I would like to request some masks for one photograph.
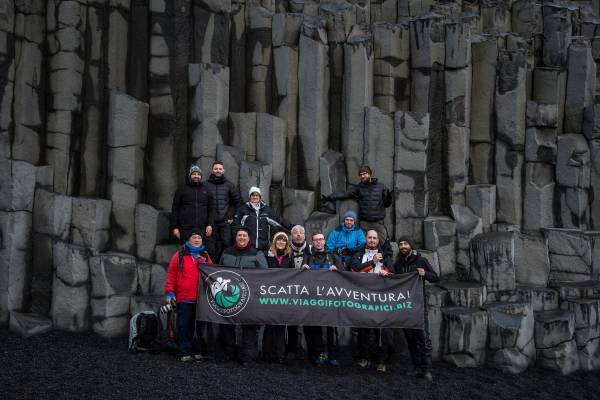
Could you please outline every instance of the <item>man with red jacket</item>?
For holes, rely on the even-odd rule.
[[[177,318],[176,323],[178,334],[178,356],[182,362],[192,362],[196,359],[199,360],[203,357],[201,353],[206,351],[206,343],[200,343],[200,349],[198,343],[194,341],[194,332],[197,331],[200,342],[201,322],[196,322],[196,307],[199,277],[200,273],[199,269],[204,265],[209,265],[213,263],[203,243],[203,239],[201,234],[203,230],[198,228],[191,228],[188,239],[181,248],[172,256],[168,268],[165,289],[168,303],[177,304]]]

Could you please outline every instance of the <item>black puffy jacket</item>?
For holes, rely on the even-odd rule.
[[[226,220],[234,218],[235,212],[242,204],[242,200],[238,188],[230,181],[226,180],[224,176],[218,177],[211,174],[208,180],[205,184],[208,190],[212,195],[215,201],[216,206],[215,219],[215,223],[220,223]]]
[[[203,182],[196,184],[192,184],[188,179],[187,183],[176,190],[173,200],[171,218],[171,229],[187,230],[193,228],[198,228],[203,229],[208,225],[213,225],[215,218],[215,204],[214,199]]]
[[[401,253],[398,254],[394,267],[394,271],[396,274],[409,273],[416,273],[417,268],[423,268],[425,271],[425,275],[423,279],[429,282],[434,283],[439,282],[439,278],[437,274],[433,269],[427,259],[422,256],[417,251],[413,250],[407,258]]]
[[[333,200],[342,200],[352,198],[358,200],[359,210],[359,219],[363,221],[372,222],[377,222],[382,221],[385,217],[385,208],[389,207],[392,203],[392,192],[381,183],[377,182],[377,178],[372,178],[370,182],[366,183],[361,182],[357,185],[353,185],[348,191],[340,193],[334,193],[329,197]]]
[[[288,230],[292,227],[284,218],[276,214],[275,211],[261,201],[259,211],[255,210],[249,202],[238,208],[235,219],[235,224],[249,228],[252,245],[256,248],[263,251],[267,250],[270,246],[272,235],[283,228]]]

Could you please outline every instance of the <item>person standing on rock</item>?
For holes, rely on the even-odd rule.
[[[404,329],[404,331],[414,369],[408,372],[407,375],[418,375],[429,381],[432,380],[431,370],[432,358],[432,347],[429,330],[428,317],[427,302],[424,300],[424,329]],[[398,239],[399,248],[400,252],[394,265],[394,272],[398,274],[407,273],[415,273],[419,275],[423,281],[423,290],[425,293],[425,281],[435,283],[439,281],[439,277],[425,258],[414,249],[414,242],[412,238],[408,236],[403,236]]]
[[[359,362],[358,365],[362,368],[368,368],[375,364],[378,372],[386,372],[386,363],[391,353],[393,341],[393,329],[359,328],[357,341]],[[350,270],[354,272],[376,274],[385,277],[391,275],[391,271],[393,267],[393,253],[390,248],[383,248],[380,244],[377,232],[374,230],[368,230],[366,236],[366,243],[364,247],[355,252],[350,263]]]
[[[337,331],[335,327],[326,327],[326,343],[323,342],[322,330],[322,326],[304,326],[304,330],[307,347],[307,353],[309,361],[317,366],[331,365],[335,367],[339,366],[336,356],[337,344]],[[312,247],[310,252],[304,259],[303,269],[308,270],[322,270],[337,271],[341,268],[342,260],[333,253],[329,252],[325,249],[325,235],[322,231],[317,231],[312,234]]]
[[[261,191],[258,187],[251,187],[249,191],[249,201],[237,209],[236,216],[236,221],[237,225],[246,227],[249,231],[252,244],[255,248],[264,252],[268,250],[271,242],[272,233],[282,229],[288,230],[291,226],[287,221],[261,200],[262,196]]]
[[[242,325],[242,342],[239,350],[236,354],[235,341],[235,325],[231,324],[221,324],[219,336],[224,353],[226,361],[233,361],[237,356],[237,360],[241,365],[245,365],[258,358],[258,325]],[[230,267],[242,269],[255,268],[268,268],[268,264],[263,252],[254,248],[250,240],[249,228],[244,227],[238,227],[235,236],[235,240],[233,246],[225,249],[220,260],[220,264]]]
[[[202,234],[204,229],[193,228],[185,231],[190,232],[187,240],[182,247],[172,256],[168,267],[165,288],[166,297],[168,303],[177,305],[177,312],[176,323],[178,335],[178,356],[182,362],[191,362],[202,359],[206,354],[206,344],[201,337],[202,322],[196,320],[196,308],[200,268],[204,265],[209,265],[213,263],[203,243]],[[194,331],[199,339],[194,341]]]
[[[214,199],[216,208],[213,230],[216,243],[215,255],[218,260],[224,248],[231,246],[232,238],[231,225],[234,220],[235,212],[242,204],[242,200],[238,188],[231,182],[225,178],[225,170],[222,161],[215,161],[212,165],[212,172],[206,183],[206,187]]]
[[[327,237],[326,246],[327,251],[332,252],[339,256],[342,260],[344,269],[347,269],[354,254],[357,251],[364,247],[365,243],[365,233],[356,224],[357,217],[354,211],[348,210],[343,217],[343,223],[330,232]]]
[[[372,172],[369,166],[364,165],[359,168],[358,174],[361,182],[345,192],[335,193],[329,196],[322,196],[322,201],[327,202],[352,198],[358,201],[359,211],[360,227],[366,231],[370,229],[376,230],[382,243],[386,241],[389,237],[387,230],[383,222],[385,215],[385,208],[391,206],[392,202],[392,192],[381,183],[378,182],[376,178],[372,178]]]
[[[212,235],[212,228],[215,218],[215,204],[214,197],[211,195],[206,186],[202,181],[202,172],[199,166],[193,164],[189,169],[185,184],[178,188],[175,193],[173,200],[170,225],[173,234],[180,242],[184,243],[189,236],[191,228],[200,228],[207,239]]]

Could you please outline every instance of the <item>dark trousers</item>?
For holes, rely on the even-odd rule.
[[[407,342],[411,360],[415,368],[419,368],[425,371],[431,369],[432,359],[432,344],[430,338],[427,308],[425,308],[424,317],[425,324],[423,330],[411,329],[404,329],[405,338]]]
[[[214,260],[220,260],[223,250],[227,247],[232,246],[232,234],[231,225],[224,221],[222,222],[215,222],[213,229],[213,237],[215,241],[215,246],[214,253],[215,251],[215,256]]]
[[[307,353],[309,360],[313,361],[317,359],[321,353],[327,352],[328,358],[331,359],[335,359],[337,351],[337,330],[333,327],[327,327],[326,337],[326,341],[323,341],[322,327],[318,326],[304,326],[305,337],[307,344]]]
[[[258,325],[242,325],[242,339],[238,349],[236,346],[236,342],[235,325],[231,324],[221,324],[219,327],[219,336],[222,348],[226,359],[231,360],[236,359],[242,362],[258,359]]]
[[[287,326],[287,337],[286,352],[296,354],[298,351],[298,327],[296,326]]]
[[[201,335],[202,326],[202,322],[196,320],[196,303],[177,303],[176,325],[178,333],[178,348],[179,356],[186,356],[194,354],[206,354],[206,344]],[[194,338],[195,331],[197,334],[197,339]]]
[[[358,349],[358,357],[361,359],[365,359],[373,362],[377,364],[387,363],[393,351],[393,329],[361,328],[358,331],[357,345]]]
[[[280,361],[284,359],[286,346],[285,341],[285,326],[281,325],[266,325],[263,336],[263,354],[266,361]]]

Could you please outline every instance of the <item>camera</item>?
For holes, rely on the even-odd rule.
[[[174,303],[167,303],[159,307],[159,312],[162,314],[167,314],[167,313],[172,311],[176,311],[176,304]]]

